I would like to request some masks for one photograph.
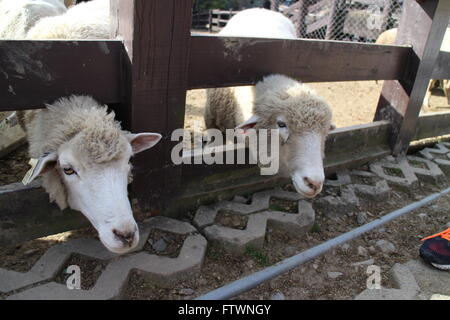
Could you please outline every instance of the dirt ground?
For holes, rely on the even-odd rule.
[[[442,231],[450,220],[450,196],[446,196],[431,204],[413,212],[330,252],[250,291],[241,295],[236,299],[271,299],[275,294],[282,295],[287,299],[331,299],[335,300],[352,299],[366,288],[367,274],[367,265],[352,266],[352,264],[373,259],[370,263],[381,267],[383,287],[394,287],[389,271],[395,263],[403,263],[418,258],[418,251],[423,237]],[[330,217],[316,209],[316,223],[310,232],[301,237],[293,237],[269,228],[263,249],[250,248],[242,255],[226,253],[219,247],[209,247],[200,277],[179,284],[173,288],[163,288],[148,283],[136,272],[131,276],[129,289],[125,299],[191,299],[278,262],[359,226],[356,216],[360,212],[365,212],[368,217],[366,223],[439,190],[444,189],[444,185],[421,184],[412,196],[394,188],[389,200],[382,203],[371,201],[364,201],[358,210],[335,218]],[[395,251],[388,254],[381,252],[376,245],[377,240],[387,240],[395,246]]]

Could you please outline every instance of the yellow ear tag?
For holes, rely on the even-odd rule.
[[[30,184],[32,181],[32,177],[33,177],[38,164],[39,164],[39,159],[37,159],[31,158],[28,164],[31,165],[31,169],[27,172],[22,181],[23,184],[26,185]]]

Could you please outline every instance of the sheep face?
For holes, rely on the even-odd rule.
[[[136,135],[126,135],[122,133],[111,141],[95,142],[92,146],[92,136],[83,132],[78,134],[73,138],[60,146],[57,152],[46,155],[42,162],[40,171],[44,179],[44,186],[51,196],[61,207],[68,206],[83,213],[97,230],[101,241],[107,249],[114,253],[123,254],[135,248],[139,241],[139,235],[137,223],[134,219],[127,193],[128,178],[131,168],[129,161],[132,155],[152,147],[160,140],[161,135],[148,133]],[[115,144],[115,154],[109,154],[108,145],[104,145],[103,142]],[[56,188],[62,188],[64,193],[52,191]],[[98,150],[88,150],[94,147]],[[98,158],[100,156],[105,159]]]
[[[306,197],[313,198],[321,192],[325,176],[323,166],[324,148],[326,136],[333,127],[331,123],[331,111],[327,103],[314,93],[303,88],[299,91],[298,86],[292,93],[286,92],[279,93],[269,92],[255,100],[254,116],[237,128],[246,130],[252,128],[257,130],[262,129],[279,129],[279,160],[280,168],[279,172],[281,176],[290,177],[297,192]]]

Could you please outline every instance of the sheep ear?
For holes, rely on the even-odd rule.
[[[139,134],[129,134],[127,137],[132,147],[133,154],[136,154],[153,147],[160,141],[162,137],[160,134],[156,133],[141,133]]]
[[[24,178],[22,182],[26,185],[33,181],[39,176],[43,175],[51,170],[55,167],[57,160],[58,156],[56,152],[45,154],[38,159],[31,159],[29,163],[32,167],[27,173]]]
[[[255,115],[254,114],[251,118],[237,127],[236,126],[235,130],[242,129],[244,132],[245,134],[249,129],[253,129],[258,122],[259,121],[259,117]]]

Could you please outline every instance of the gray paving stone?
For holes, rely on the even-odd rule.
[[[397,288],[366,289],[354,298],[358,300],[405,300],[430,299],[434,296],[446,296],[450,295],[450,279],[448,272],[437,270],[426,264],[421,260],[411,260],[404,264],[395,264],[391,271],[393,280]]]
[[[431,160],[438,164],[441,170],[448,176],[450,176],[450,143],[439,143],[433,148],[426,148],[420,151],[419,154],[429,160]]]
[[[315,219],[315,214],[311,204],[304,200],[302,196],[296,193],[285,191],[280,188],[254,193],[251,204],[245,204],[228,201],[223,201],[211,206],[203,206],[198,209],[194,217],[194,225],[200,228],[210,242],[214,244],[222,247],[229,251],[243,253],[248,246],[258,247],[262,247],[264,240],[267,226],[281,230],[296,235],[309,231],[313,224]],[[247,226],[244,230],[229,228],[215,223],[216,216],[222,210],[230,211],[236,214],[248,216]],[[268,211],[271,198],[293,201],[298,201],[298,213],[290,213],[278,211]]]
[[[63,245],[51,248],[33,268],[41,268],[41,277],[35,283],[41,282],[44,276],[49,280],[56,275],[70,255],[76,253],[97,259],[108,260],[108,264],[91,290],[70,290],[64,285],[52,282],[30,288],[7,297],[12,300],[35,299],[63,299],[76,300],[81,299],[94,300],[116,299],[122,296],[126,288],[131,271],[136,270],[145,278],[162,286],[169,286],[180,280],[198,275],[206,252],[207,240],[195,230],[190,224],[165,217],[154,217],[144,222],[140,228],[141,238],[137,249],[133,252],[123,256],[118,256],[108,252],[98,241],[82,239],[71,241]],[[171,258],[137,251],[142,250],[152,229],[158,229],[187,236],[177,258]],[[24,281],[15,283],[11,281],[6,292],[23,288]],[[35,277],[36,271],[28,273]],[[0,272],[0,283],[3,283],[2,275]],[[28,280],[27,286],[34,283]],[[26,277],[27,273],[21,275]]]

